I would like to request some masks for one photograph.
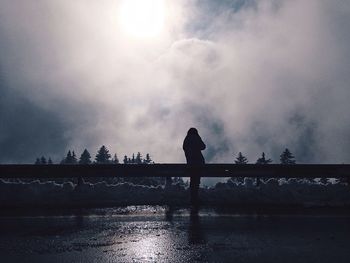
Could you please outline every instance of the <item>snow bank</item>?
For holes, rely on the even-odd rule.
[[[43,205],[61,205],[65,206],[84,205],[108,205],[171,204],[189,204],[189,194],[187,189],[179,185],[174,185],[166,189],[162,186],[146,186],[129,183],[107,184],[106,182],[92,183],[87,183],[77,186],[71,182],[58,183],[53,181],[42,182],[38,181],[24,182],[19,180],[13,181],[0,180],[0,206],[4,207],[8,206]],[[281,179],[270,179],[262,182],[257,187],[255,179],[246,178],[240,183],[229,180],[225,183],[218,183],[214,188],[200,188],[200,197],[204,204],[221,205],[228,205],[237,204],[241,205],[250,204],[258,204],[318,206],[337,206],[350,205],[350,187],[346,184],[336,179],[328,180],[328,183],[323,183],[319,180]]]
[[[269,204],[280,205],[284,204],[310,206],[337,206],[350,205],[350,187],[346,184],[337,179],[330,179],[325,183],[321,183],[320,179],[311,180],[303,179],[270,179],[261,182],[259,186],[256,185],[256,180],[251,178],[245,178],[243,183],[232,182],[230,179],[227,183],[218,183],[214,188],[203,191],[203,198],[207,203],[216,204],[222,203],[241,204]]]
[[[160,186],[155,187],[151,186],[137,185],[130,183],[107,184],[106,182],[92,183],[85,182],[79,186],[71,182],[59,183],[52,181],[42,182],[38,180],[29,182],[25,182],[18,180],[13,181],[0,180],[0,206],[4,207],[8,206],[39,205],[56,205],[71,206],[83,204],[86,205],[97,205],[116,204],[120,205],[137,204],[164,204],[168,198],[174,199],[174,203],[178,203],[177,200],[182,200],[186,194],[186,189],[177,185],[173,185],[170,189],[164,190],[164,187]]]

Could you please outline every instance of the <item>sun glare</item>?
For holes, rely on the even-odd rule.
[[[119,17],[120,24],[123,31],[128,34],[134,37],[144,38],[151,37],[155,37],[160,34],[163,29],[164,25],[165,9],[164,4],[164,0],[124,0],[120,6]]]

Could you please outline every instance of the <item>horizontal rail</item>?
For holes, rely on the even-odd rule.
[[[303,164],[289,165],[273,164],[265,165],[247,164],[243,165],[229,164],[208,164],[195,166],[191,166],[184,164],[154,164],[148,165],[142,164],[138,165],[130,164],[116,164],[68,165],[18,165],[0,165],[0,178],[62,178],[85,177],[124,177],[128,176],[137,177],[189,177],[194,170],[199,173],[201,177],[251,177],[288,178],[341,178],[345,177],[350,179],[350,164]]]

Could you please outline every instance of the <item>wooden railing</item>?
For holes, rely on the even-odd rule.
[[[194,169],[203,177],[240,177],[269,178],[345,178],[350,179],[350,164],[303,164],[289,165],[273,164],[265,165],[247,164],[243,165],[229,164],[208,164],[196,166],[189,166],[185,164],[152,164],[148,165],[142,164],[138,165],[130,164],[126,165],[122,164],[115,164],[69,165],[19,165],[5,164],[0,166],[0,178],[53,178],[106,177],[124,177],[128,176],[137,177],[189,177]]]

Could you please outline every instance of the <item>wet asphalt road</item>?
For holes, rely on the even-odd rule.
[[[0,216],[0,262],[159,262],[346,262],[350,262],[350,215],[344,215],[246,215],[224,212],[218,212],[210,209],[200,210],[198,214],[193,213],[188,209],[180,209],[174,210],[163,207],[128,207],[116,209],[103,209],[92,211],[75,211],[71,213],[60,215],[41,216],[35,215],[27,216]]]

